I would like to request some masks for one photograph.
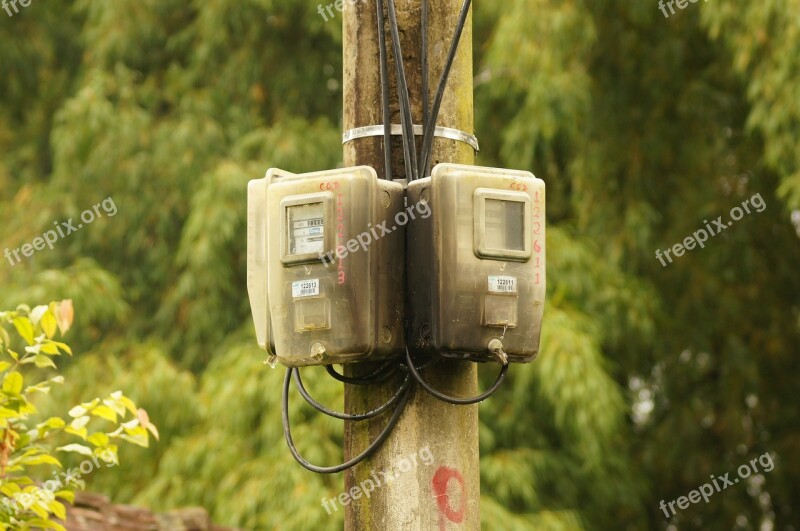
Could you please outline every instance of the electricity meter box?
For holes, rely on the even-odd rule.
[[[407,267],[409,284],[407,342],[411,352],[433,354],[476,361],[531,362],[538,354],[545,293],[545,184],[529,172],[440,163],[433,169],[431,177],[411,182],[407,188],[408,204],[426,201],[432,214],[427,218],[414,221],[407,229]]]
[[[377,360],[404,354],[404,227],[394,220],[404,207],[403,185],[378,178],[371,167],[355,167],[298,175],[271,168],[264,179],[250,181],[248,191],[248,289],[259,346],[288,367]]]

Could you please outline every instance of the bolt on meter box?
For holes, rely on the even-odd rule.
[[[295,174],[271,168],[264,179],[250,181],[248,191],[248,290],[259,346],[288,367],[377,360],[400,355],[404,352],[403,320],[404,316],[404,227],[398,227],[383,237],[365,242],[357,238],[377,227],[394,223],[395,216],[404,208],[403,185],[378,178],[373,168],[364,166],[304,174]]]
[[[409,226],[407,232],[408,311],[407,342],[411,351],[476,361],[531,362],[538,354],[545,295],[545,183],[530,172],[451,164],[438,164],[429,177],[411,182],[407,188],[408,202],[427,201],[432,215]]]

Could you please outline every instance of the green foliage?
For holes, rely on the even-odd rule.
[[[795,371],[800,340],[800,248],[787,211],[800,208],[800,3],[796,0],[735,3],[697,1],[665,20],[655,3],[569,0],[474,2],[475,113],[482,165],[531,169],[548,186],[548,288],[541,356],[530,366],[514,366],[502,391],[481,406],[482,519],[486,529],[713,529],[786,528],[797,521],[796,493],[800,491],[800,427]],[[11,308],[27,300],[73,299],[79,309],[72,346],[86,353],[63,364],[69,384],[53,390],[54,401],[35,405],[47,416],[59,416],[58,406],[124,389],[162,427],[162,444],[150,451],[120,447],[119,474],[97,474],[89,484],[120,502],[144,503],[161,510],[200,503],[222,524],[252,529],[339,529],[343,514],[327,515],[318,503],[342,490],[341,477],[317,477],[298,468],[284,447],[278,405],[281,374],[263,368],[252,332],[245,288],[245,184],[273,165],[301,173],[341,164],[341,26],[318,16],[315,5],[289,0],[123,0],[109,2],[54,0],[32,6],[0,25],[0,151],[0,250],[16,247],[109,196],[120,211],[77,232],[20,264],[0,267],[0,305]],[[768,450],[776,456],[776,467],[760,484],[741,485],[666,520],[658,506]],[[655,249],[666,249],[757,192],[768,205],[665,268],[654,258]],[[341,459],[342,428],[293,401],[299,449],[317,463]],[[303,375],[321,402],[342,406],[342,390],[317,370]]]
[[[96,398],[72,407],[66,416],[41,417],[39,407],[54,384],[64,384],[65,378],[57,372],[54,359],[64,354],[72,355],[72,349],[66,344],[53,339],[57,333],[65,334],[73,322],[73,307],[71,299],[32,308],[21,304],[15,311],[0,312],[0,455],[0,492],[3,496],[0,529],[66,529],[54,519],[64,520],[67,511],[62,501],[73,502],[76,489],[84,486],[79,473],[68,470],[63,480],[54,472],[55,479],[41,480],[48,475],[29,471],[32,467],[47,466],[64,467],[56,452],[71,453],[88,457],[96,468],[101,460],[109,466],[119,464],[118,449],[120,441],[144,447],[148,447],[150,434],[158,438],[158,432],[146,413],[120,391],[111,392],[104,398]],[[56,446],[61,435],[70,435],[73,442]],[[12,327],[20,339],[13,339],[6,329]],[[109,425],[116,429],[107,431]]]

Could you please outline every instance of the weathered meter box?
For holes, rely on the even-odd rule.
[[[248,289],[259,346],[288,367],[376,360],[404,354],[404,227],[395,225],[395,217],[404,207],[403,185],[378,178],[371,167],[355,167],[305,174],[294,174],[271,168],[264,179],[250,181],[248,189]]]
[[[431,177],[414,181],[407,186],[408,204],[426,200],[432,213],[427,219],[419,219],[409,224],[407,232],[408,303],[409,319],[406,338],[411,352],[434,354],[477,361],[531,362],[538,354],[545,293],[545,184],[529,172],[440,163],[433,169]]]

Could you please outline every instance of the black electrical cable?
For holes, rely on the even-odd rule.
[[[451,67],[452,67],[471,4],[471,0],[465,0],[461,10],[455,32],[444,68],[437,89],[431,110],[424,128],[423,142],[420,156],[421,158],[419,171],[423,177],[427,176],[430,170],[429,166],[431,162],[435,129],[439,113]]]
[[[414,366],[411,357],[410,351],[406,348],[406,360],[409,371],[420,386],[433,396],[447,403],[458,405],[468,405],[480,402],[491,396],[500,386],[509,368],[508,364],[503,364],[500,372],[495,382],[490,389],[480,395],[469,398],[462,398],[452,397],[444,394],[431,387],[428,383],[424,381],[418,371]]]
[[[403,382],[396,393],[385,403],[374,410],[361,414],[349,414],[337,412],[326,407],[320,404],[309,395],[302,382],[299,369],[295,368],[293,372],[294,381],[300,393],[307,402],[316,410],[327,415],[341,420],[356,421],[360,421],[376,417],[384,412],[394,404],[395,404],[408,387],[410,383],[410,375],[407,373]]]
[[[434,356],[420,366],[415,367],[416,370],[419,371],[423,370],[438,363],[444,359],[440,356]],[[406,364],[402,364],[402,369],[407,370]]]
[[[337,372],[332,365],[325,365],[326,369],[329,375],[338,381],[349,384],[358,385],[372,385],[383,382],[389,377],[398,369],[398,365],[391,360],[378,367],[374,372],[364,376],[358,377],[352,377],[343,375]]]
[[[423,131],[429,120],[429,86],[428,63],[428,42],[427,33],[429,22],[429,0],[422,0],[421,11],[421,72],[423,119]],[[425,175],[420,176],[425,178]]]
[[[392,180],[391,139],[391,116],[389,98],[389,79],[385,32],[385,19],[383,9],[383,0],[377,0],[377,22],[380,63],[380,72],[382,95],[383,118],[384,128],[384,153],[385,175],[385,180]]]
[[[412,387],[407,388],[383,431],[363,452],[354,458],[342,464],[330,467],[322,467],[311,464],[300,455],[293,442],[289,423],[288,404],[289,392],[292,370],[294,369],[288,368],[283,382],[282,403],[282,420],[285,439],[292,455],[304,468],[315,473],[328,474],[341,472],[359,463],[376,451],[389,435],[396,425],[407,403],[412,391]]]
[[[403,131],[404,157],[406,169],[406,178],[413,180],[418,179],[417,155],[410,101],[403,60],[394,0],[388,0],[388,13],[390,22],[395,64],[396,64],[398,93],[400,102],[401,120]]]

